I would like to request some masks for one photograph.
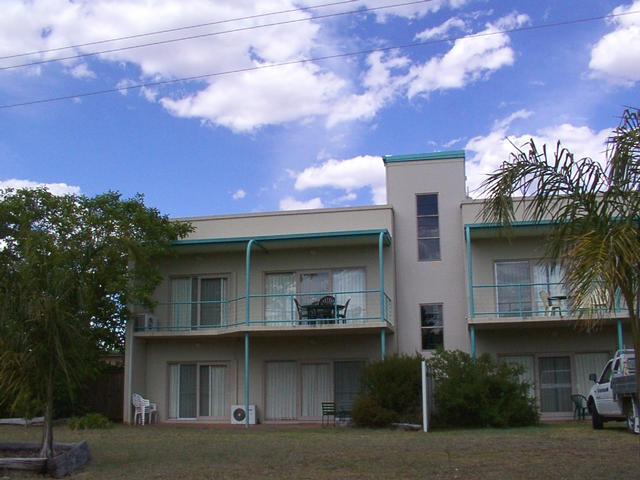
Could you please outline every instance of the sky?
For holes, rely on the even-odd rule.
[[[127,198],[142,192],[146,204],[174,217],[381,204],[386,203],[383,155],[465,150],[468,193],[477,198],[481,181],[530,138],[554,148],[558,139],[577,156],[604,159],[605,143],[626,107],[640,107],[640,0],[541,0],[537,1],[441,0],[421,1],[383,0],[3,0],[0,21],[0,188],[45,186],[56,194],[75,193],[91,196],[113,189]]]

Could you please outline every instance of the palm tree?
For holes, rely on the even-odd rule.
[[[586,324],[599,321],[588,310],[578,308],[595,295],[606,302],[607,310],[612,312],[617,295],[627,304],[636,359],[640,359],[640,316],[639,312],[640,288],[640,109],[625,109],[619,124],[607,141],[606,160],[604,166],[590,158],[575,159],[573,154],[558,142],[552,159],[544,145],[540,152],[532,139],[526,146],[527,151],[518,148],[503,165],[486,179],[481,186],[482,195],[487,197],[481,213],[483,221],[501,223],[508,235],[516,215],[535,222],[550,221],[551,227],[547,240],[547,256],[560,262],[564,272],[564,283],[572,293],[574,314]],[[636,382],[640,388],[640,369],[636,369]]]

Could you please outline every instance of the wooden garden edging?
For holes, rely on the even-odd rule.
[[[22,457],[0,458],[0,470],[4,469],[17,470],[28,470],[46,473],[55,478],[61,478],[84,466],[90,459],[89,449],[86,441],[76,443],[54,443],[54,449],[61,453],[50,459],[35,457]],[[11,451],[11,450],[20,451],[30,450],[37,452],[41,446],[37,443],[26,443],[4,442],[0,444],[0,450]]]

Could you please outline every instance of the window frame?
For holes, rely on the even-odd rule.
[[[439,218],[440,216],[439,199],[439,195],[436,191],[431,193],[419,193],[415,195],[415,202],[416,234],[417,258],[419,262],[441,261],[442,257],[441,244],[441,235]],[[420,227],[419,223],[421,218],[435,218],[437,229],[437,236],[420,236]],[[435,197],[436,203],[436,214],[421,214],[419,210],[420,197]],[[437,240],[437,256],[426,258],[421,257],[421,241],[428,241]]]
[[[429,351],[437,349],[440,346],[444,346],[444,306],[442,302],[436,302],[434,303],[421,303],[419,307],[419,318],[421,345],[421,351]],[[439,323],[427,326],[423,325],[423,309],[427,307],[437,307],[437,312],[439,316]],[[426,332],[424,331],[435,331],[436,329],[440,329],[441,343],[425,348],[425,340],[424,336]]]
[[[230,273],[220,273],[218,274],[199,274],[170,276],[169,285],[169,294],[170,304],[173,305],[176,301],[173,296],[172,282],[175,280],[182,280],[187,279],[191,281],[190,290],[191,296],[190,305],[191,309],[190,316],[191,320],[190,329],[223,327],[228,326],[229,322],[227,305],[229,297],[229,287],[232,285]],[[220,307],[220,321],[219,325],[202,325],[202,317],[203,313],[202,304],[202,284],[203,280],[222,280],[221,297],[219,301]],[[193,285],[195,281],[197,284],[197,292],[194,300]]]
[[[224,420],[228,418],[227,415],[230,405],[230,377],[233,372],[229,371],[231,367],[228,361],[169,361],[167,365],[167,419],[171,421],[196,421],[205,419],[208,420]],[[201,408],[200,399],[201,380],[200,375],[201,367],[205,366],[210,367],[225,367],[224,400],[223,415],[219,416],[207,415],[209,416],[200,415]],[[196,417],[180,417],[180,393],[178,389],[177,395],[178,403],[175,407],[177,413],[177,417],[171,417],[170,414],[172,408],[171,389],[171,370],[173,366],[178,366],[178,376],[180,373],[180,367],[184,365],[191,365],[195,366],[196,375],[195,390],[195,405]],[[180,384],[179,376],[178,377],[178,388]]]

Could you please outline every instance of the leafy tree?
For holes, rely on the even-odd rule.
[[[383,360],[369,363],[364,369],[361,376],[361,390],[354,403],[351,415],[356,424],[363,426],[380,427],[387,426],[395,422],[421,423],[421,364],[422,358],[418,353],[413,356],[399,355],[388,356]]]
[[[127,305],[134,303],[153,304],[149,296],[161,279],[153,260],[167,252],[173,240],[184,237],[191,229],[190,224],[171,221],[156,210],[145,206],[141,195],[125,200],[118,193],[110,192],[91,198],[76,195],[56,196],[43,189],[0,191],[0,390],[3,394],[0,403],[8,401],[13,412],[33,412],[35,407],[44,413],[45,424],[40,455],[47,458],[53,456],[53,405],[56,390],[62,386],[69,396],[94,370],[102,352],[123,348],[124,329],[128,316]]]
[[[523,367],[511,365],[505,362],[497,362],[487,353],[474,359],[468,353],[457,350],[449,351],[439,350],[427,360],[428,365],[437,385],[434,396],[436,408],[433,417],[433,425],[441,427],[503,427],[524,426],[537,424],[539,417],[534,398],[529,397],[529,385],[519,379]]]
[[[551,229],[547,239],[547,256],[559,261],[563,269],[565,283],[573,298],[574,313],[586,322],[595,321],[586,317],[590,310],[579,308],[595,296],[607,303],[607,311],[614,310],[616,297],[620,295],[627,304],[636,359],[640,359],[640,317],[639,312],[640,286],[640,110],[627,108],[622,115],[620,123],[607,142],[606,163],[603,165],[589,158],[575,159],[573,154],[558,143],[552,159],[548,157],[546,146],[539,151],[532,139],[528,144],[528,151],[517,149],[503,165],[486,179],[481,188],[487,197],[482,213],[484,221],[500,222],[508,233],[517,213],[526,219],[536,221],[551,220]],[[640,391],[640,369],[636,369],[636,380]]]

